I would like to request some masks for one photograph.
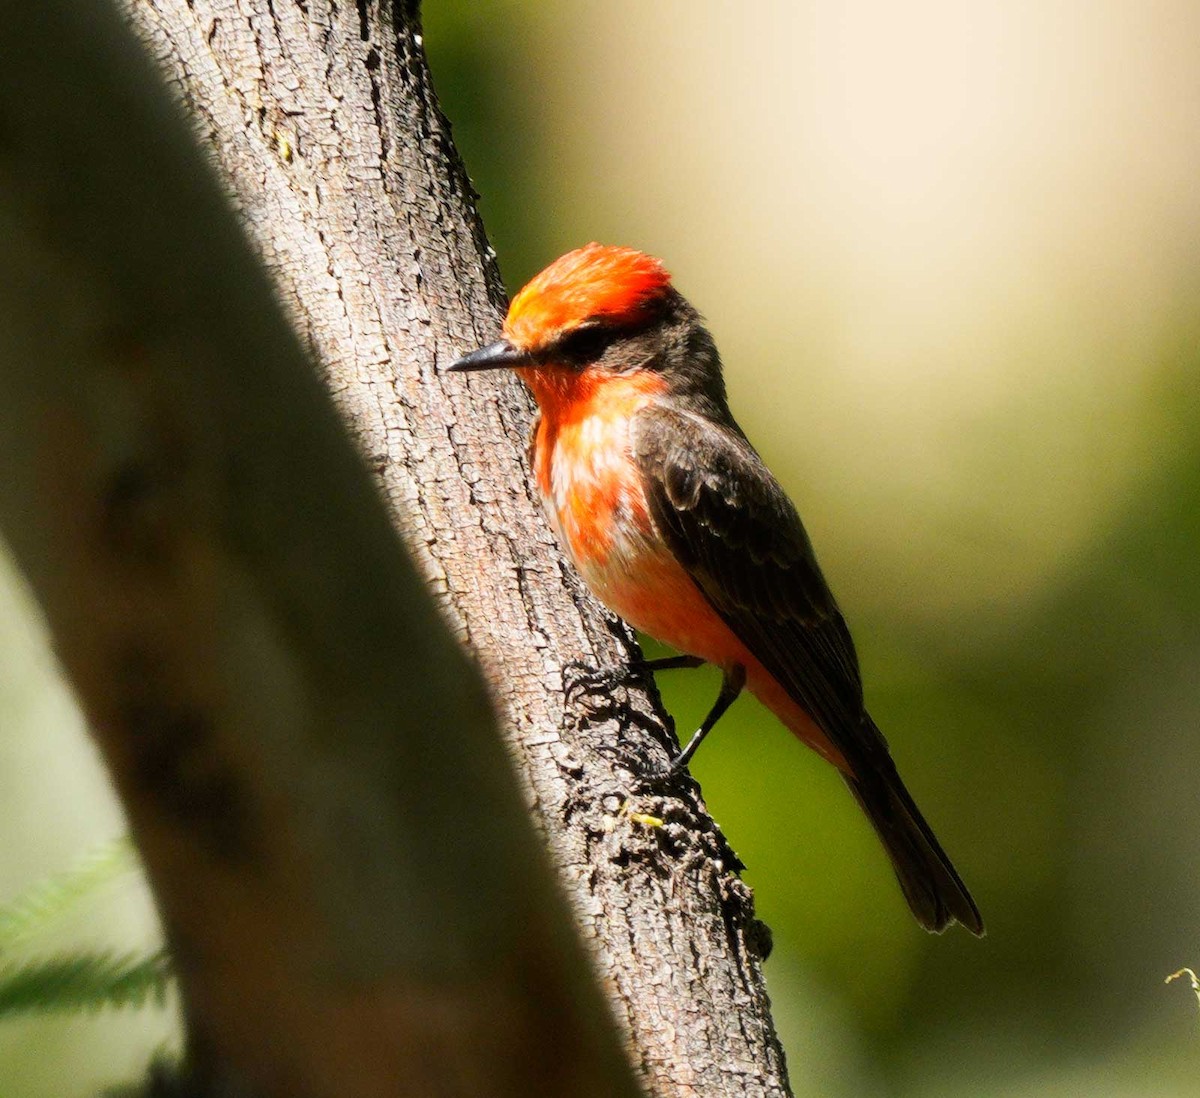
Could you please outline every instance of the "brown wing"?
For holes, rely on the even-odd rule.
[[[676,407],[661,405],[641,411],[633,422],[633,454],[642,473],[651,515],[668,545],[716,611],[771,674],[816,721],[853,766],[873,748],[886,748],[880,735],[864,717],[862,686],[851,636],[817,564],[812,547],[794,506],[746,439],[735,426],[723,426]]]

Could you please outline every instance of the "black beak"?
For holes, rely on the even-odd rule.
[[[503,368],[510,368],[529,364],[530,360],[526,354],[518,350],[504,339],[465,355],[445,369],[449,372],[469,372]]]

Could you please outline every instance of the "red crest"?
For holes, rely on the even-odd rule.
[[[592,243],[561,256],[531,280],[512,300],[503,329],[504,337],[516,347],[527,351],[545,347],[586,320],[595,319],[618,325],[637,323],[648,315],[654,303],[670,285],[670,275],[659,260],[630,248]]]

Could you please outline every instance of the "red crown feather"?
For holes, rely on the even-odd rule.
[[[633,324],[643,319],[670,284],[671,277],[659,260],[630,248],[592,243],[561,256],[531,280],[512,300],[503,329],[504,337],[516,347],[529,351],[551,344],[563,334],[587,320],[598,319],[611,324]]]

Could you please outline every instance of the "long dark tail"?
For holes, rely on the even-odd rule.
[[[890,758],[885,755],[870,767],[862,767],[863,776],[844,778],[882,841],[908,903],[920,925],[931,932],[940,933],[955,920],[978,937],[985,933],[982,917],[973,899],[905,787]]]

